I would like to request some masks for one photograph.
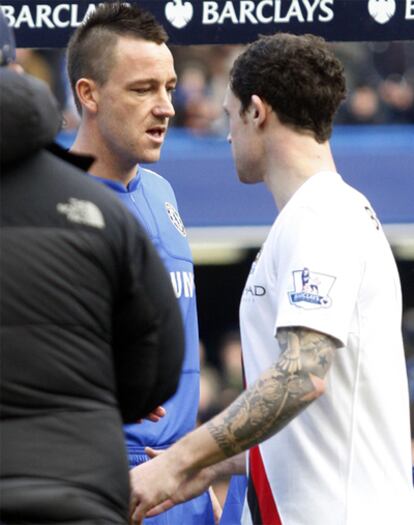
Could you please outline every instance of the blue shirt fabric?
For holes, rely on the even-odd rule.
[[[175,195],[169,182],[154,172],[140,167],[134,179],[125,187],[121,182],[95,177],[99,181],[114,191],[127,207],[144,227],[168,270],[181,310],[185,333],[185,355],[178,389],[174,396],[163,405],[167,413],[157,424],[146,420],[139,424],[124,425],[130,465],[132,467],[148,459],[144,452],[144,447],[149,446],[155,449],[165,449],[195,427],[199,398],[199,340],[193,265],[192,257],[185,230],[179,215]],[[200,497],[178,506],[156,517],[144,521],[149,524],[166,525],[180,523],[184,525],[209,525],[214,523],[210,497],[206,492]]]
[[[220,525],[240,525],[247,487],[247,477],[244,475],[233,475],[230,482],[222,514],[220,521]]]

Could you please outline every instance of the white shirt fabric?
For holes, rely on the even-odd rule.
[[[247,385],[251,385],[264,370],[277,361],[280,351],[275,335],[279,327],[302,326],[328,334],[340,340],[345,346],[337,350],[327,378],[327,391],[276,435],[259,445],[269,483],[283,525],[414,525],[414,493],[412,485],[408,389],[401,333],[401,293],[398,273],[390,247],[367,199],[348,185],[336,173],[322,172],[314,175],[301,186],[278,215],[247,280],[240,307],[241,334]],[[245,508],[243,524],[251,523]]]

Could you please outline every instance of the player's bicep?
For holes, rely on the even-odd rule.
[[[296,326],[294,327],[284,327],[278,328],[276,336],[281,350],[281,352],[278,362],[278,368],[282,371],[304,375],[311,375],[321,379],[324,379],[332,363],[336,349],[342,346],[341,342],[329,335],[304,327]]]

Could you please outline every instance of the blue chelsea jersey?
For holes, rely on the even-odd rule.
[[[145,446],[157,448],[166,448],[195,427],[199,396],[199,344],[193,264],[185,229],[178,212],[174,193],[168,181],[151,171],[140,167],[137,176],[129,183],[127,188],[120,183],[108,179],[96,178],[114,191],[144,227],[169,272],[174,290],[180,306],[184,324],[186,345],[184,362],[178,389],[175,395],[163,405],[167,412],[166,416],[156,423],[148,421],[138,424],[129,424],[124,427],[129,454],[141,455]]]

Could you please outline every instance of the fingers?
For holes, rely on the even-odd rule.
[[[166,411],[163,406],[158,406],[152,411],[147,415],[145,419],[147,419],[153,422],[157,422],[163,417],[166,415]]]
[[[143,510],[141,505],[138,505],[136,510],[133,514],[131,519],[131,523],[135,525],[141,523],[145,516],[147,518],[153,517],[162,513],[172,508],[176,504],[170,499],[169,499],[153,507],[149,510]]]
[[[172,500],[169,499],[160,504],[155,506],[151,510],[146,513],[146,517],[152,517],[157,515],[168,510],[174,506],[175,505]]]
[[[163,451],[161,450],[155,450],[150,447],[145,447],[144,452],[152,459],[159,455],[163,453]]]
[[[131,525],[142,525],[143,521],[145,517],[152,517],[157,515],[173,507],[174,503],[170,500],[165,500],[164,502],[154,507],[149,510],[142,504],[137,505],[137,506],[131,517],[130,521]]]
[[[148,510],[148,507],[141,503],[137,505],[135,509],[130,509],[130,513],[132,513],[130,520],[131,525],[141,525],[145,517],[153,517],[172,508],[176,504],[170,499],[168,499],[153,507]]]
[[[129,524],[132,525],[143,525],[143,519],[139,520],[133,516],[131,516],[129,520]]]
[[[145,517],[145,513],[139,504],[133,513],[130,519],[130,524],[133,525],[142,525],[144,517]]]
[[[159,417],[153,413],[151,413],[145,417],[145,419],[150,421],[154,423],[157,423],[160,419],[160,417]]]
[[[167,413],[165,408],[161,406],[159,406],[152,412],[154,412],[160,417],[164,417],[166,414]]]

